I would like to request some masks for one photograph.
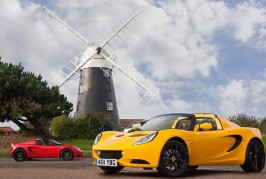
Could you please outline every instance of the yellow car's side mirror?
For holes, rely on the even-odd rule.
[[[132,129],[135,131],[139,131],[140,130],[140,126],[134,126]]]
[[[195,132],[199,131],[199,124],[197,124],[196,126],[195,124],[194,131]]]
[[[213,129],[213,127],[211,123],[205,122],[202,124],[200,124],[200,130],[204,131],[208,131]]]

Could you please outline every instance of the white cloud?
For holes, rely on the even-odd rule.
[[[230,25],[234,28],[233,31],[233,35],[236,39],[241,41],[243,43],[248,43],[252,45],[265,50],[265,46],[266,42],[265,40],[266,36],[265,32],[266,28],[266,12],[265,7],[260,7],[259,4],[252,3],[248,2],[244,2],[246,3],[240,4],[236,7],[236,9],[231,10],[230,17]]]
[[[220,110],[224,113],[228,114],[229,115],[234,115],[242,113],[254,115],[263,116],[265,115],[264,108],[266,104],[266,83],[265,81],[253,80],[249,81],[239,80],[232,80],[232,81],[221,88],[219,92],[217,95],[218,100],[221,100],[220,106]]]
[[[266,102],[266,81],[264,81],[252,80],[250,84],[250,89],[251,87],[250,92],[251,90],[250,96],[251,102],[253,106],[260,106],[258,107],[263,108],[265,106]]]
[[[115,0],[117,1],[77,0],[75,1],[56,1],[56,6],[65,11],[64,19],[86,37],[100,43],[103,35],[108,36],[112,26],[116,26],[121,19],[126,19],[129,12],[133,12],[142,7],[150,16],[134,35],[128,37],[115,53],[118,57],[118,63],[123,66],[131,73],[141,79],[143,75],[149,77],[151,82],[157,85],[161,91],[160,101],[149,105],[142,102],[136,92],[129,92],[119,83],[115,83],[116,92],[119,108],[120,118],[130,118],[134,117],[141,118],[167,112],[217,112],[227,116],[236,113],[248,111],[262,116],[264,111],[260,106],[265,103],[265,99],[260,97],[264,95],[265,83],[254,79],[227,79],[228,84],[212,82],[211,84],[200,84],[202,79],[208,79],[225,69],[220,68],[220,60],[225,58],[220,52],[221,47],[215,38],[218,32],[236,40],[241,44],[248,45],[265,50],[266,22],[265,7],[254,3],[247,2],[238,4],[234,7],[230,7],[222,1],[199,0],[177,1],[145,1],[141,0],[131,1]],[[1,43],[0,54],[3,60],[18,64],[20,62],[29,70],[37,74],[42,74],[46,80],[50,75],[61,67],[76,54],[86,48],[84,44],[77,39],[65,29],[37,12],[41,6],[31,3],[20,6],[18,0],[0,1],[0,39]],[[67,97],[73,98],[72,102],[76,103],[72,90]],[[250,74],[250,78],[256,78]]]
[[[242,112],[242,108],[244,104],[244,101],[246,101],[248,90],[244,85],[242,80],[236,81],[237,80],[233,80],[226,86],[225,87],[221,95],[221,104],[220,108],[221,110],[230,114],[234,114],[237,112]]]

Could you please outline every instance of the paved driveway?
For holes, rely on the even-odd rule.
[[[59,159],[34,159],[31,161],[17,162],[10,158],[0,158],[0,178],[7,179],[22,179],[26,178],[47,179],[61,179],[98,178],[139,178],[137,179],[146,178],[166,178],[159,175],[155,169],[151,171],[145,171],[141,169],[133,168],[126,168],[122,171],[116,174],[110,175],[104,173],[97,167],[92,164],[92,159],[77,159],[70,161],[63,161]],[[266,178],[266,168],[260,173],[247,173],[243,172],[239,166],[207,166],[203,167],[199,167],[196,171],[190,171],[185,174],[182,178],[206,178],[237,179],[243,179],[247,178],[254,179],[261,179]]]

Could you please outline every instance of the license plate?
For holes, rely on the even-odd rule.
[[[113,167],[111,166],[116,167],[117,165],[117,159],[96,159],[96,165],[99,166],[110,166]]]

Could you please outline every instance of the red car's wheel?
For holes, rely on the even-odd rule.
[[[159,164],[158,169],[157,167],[158,172],[164,175],[173,176],[179,176],[183,174],[186,170],[188,167],[188,153],[186,148],[182,143],[177,141],[171,140],[166,143],[161,153]]]
[[[245,163],[240,167],[246,172],[260,172],[263,170],[265,163],[265,157],[264,148],[263,144],[259,141],[257,140],[253,140],[248,144],[246,152],[246,156]]]
[[[63,160],[67,161],[68,160],[72,160],[74,156],[72,151],[69,149],[65,149],[61,152],[61,156]]]
[[[25,160],[26,158],[26,154],[25,150],[21,149],[18,149],[13,152],[13,157],[15,161],[21,162]]]

